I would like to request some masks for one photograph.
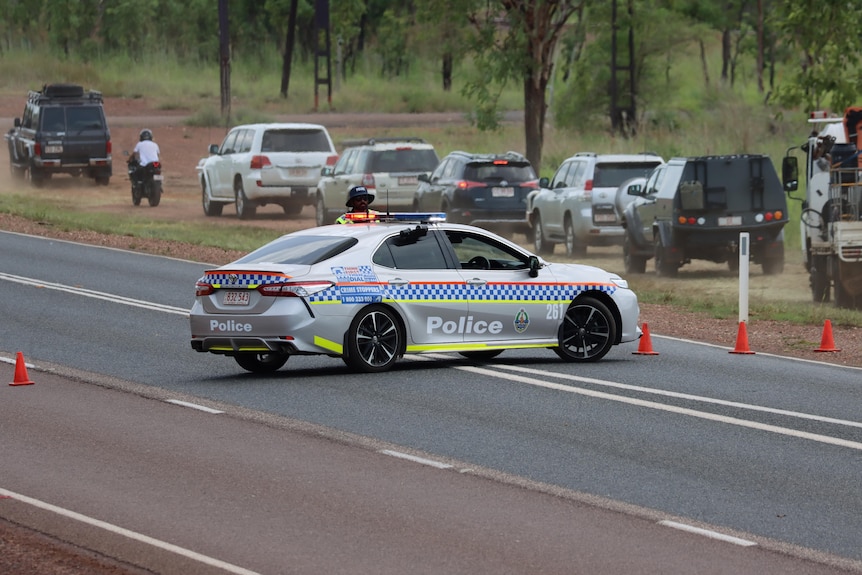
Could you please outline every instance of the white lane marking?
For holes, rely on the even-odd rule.
[[[514,374],[509,374],[471,366],[457,366],[458,369],[491,377],[499,378],[535,386],[602,399],[684,415],[783,435],[790,436],[862,451],[862,443],[751,421],[679,407],[643,400],[553,383]]]
[[[573,381],[651,394],[684,399],[713,404],[794,417],[804,419],[853,427],[862,428],[862,422],[849,421],[799,412],[729,401],[682,393],[656,389],[579,376],[551,372],[525,367],[505,365],[496,365],[495,368]]]
[[[4,273],[0,273],[0,280],[4,280],[25,285],[49,289],[126,305],[188,317],[190,310],[172,306],[155,303],[97,291],[23,277]]]
[[[259,573],[237,566],[219,560],[121,527],[63,508],[32,498],[0,488],[0,496],[5,496],[22,502],[105,530],[188,558],[238,575],[260,575]]]
[[[168,399],[166,402],[181,406],[187,407],[198,410],[208,413],[213,414],[221,414],[225,412],[218,410],[201,405],[184,401],[172,399]]]
[[[447,464],[424,458],[419,457],[396,451],[390,450],[379,450],[380,453],[426,465],[440,469],[450,469],[454,466]]]
[[[749,540],[727,535],[714,531],[700,528],[689,525],[668,520],[661,520],[658,524],[684,531],[704,536],[710,538],[742,546],[756,546],[757,543]]]

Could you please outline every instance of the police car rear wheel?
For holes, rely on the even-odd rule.
[[[404,332],[398,319],[393,312],[384,306],[378,305],[372,305],[362,309],[354,318],[348,330],[348,355],[345,361],[353,370],[368,373],[372,373],[386,371],[392,367],[402,352],[404,337]]]
[[[235,361],[244,369],[250,372],[257,373],[269,373],[279,370],[287,361],[290,355],[275,353],[242,353],[234,356]]]
[[[565,361],[574,362],[592,362],[600,360],[611,348],[616,340],[617,328],[613,315],[605,304],[593,297],[583,297],[572,303],[567,310],[558,334],[559,346],[554,349],[558,356]]]

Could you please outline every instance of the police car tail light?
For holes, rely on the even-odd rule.
[[[268,157],[263,155],[256,155],[251,158],[250,169],[261,169],[268,166],[272,165]]]
[[[257,289],[263,296],[278,297],[305,297],[329,288],[333,285],[330,281],[318,281],[316,282],[286,282],[282,283],[261,285]]]
[[[376,185],[374,175],[369,173],[363,175],[361,185],[367,188],[376,188]]]
[[[201,281],[197,281],[195,288],[195,296],[197,297],[210,295],[215,292],[215,288],[211,284]]]
[[[336,164],[339,157],[338,155],[331,155],[327,157],[326,161],[326,165],[329,166],[333,166]]]

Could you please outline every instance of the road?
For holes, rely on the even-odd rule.
[[[636,345],[620,347],[596,365],[565,365],[550,351],[508,352],[486,365],[454,356],[407,357],[389,374],[352,375],[337,358],[292,358],[280,372],[264,377],[244,373],[230,359],[198,354],[189,349],[185,315],[202,264],[0,232],[1,356],[24,351],[38,383],[0,389],[1,460],[0,488],[14,494],[0,500],[0,517],[32,518],[35,525],[94,549],[103,544],[137,566],[152,556],[156,573],[222,572],[199,557],[154,550],[138,541],[35,511],[21,497],[43,501],[252,572],[423,572],[547,572],[666,572],[832,572],[839,566],[862,570],[862,502],[858,496],[862,426],[859,416],[860,370],[764,356],[731,356],[724,349],[663,339],[661,356],[635,356]],[[731,543],[668,527],[668,521],[736,537]],[[214,408],[218,415],[167,399]],[[11,378],[12,364],[4,364],[0,373]]]

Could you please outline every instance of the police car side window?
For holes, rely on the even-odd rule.
[[[398,236],[388,238],[385,243],[375,254],[373,259],[374,263],[397,269],[447,269],[447,264],[444,255],[433,234],[427,234],[406,239]],[[386,261],[389,256],[385,255],[384,248],[388,248],[392,261],[392,265],[387,265]]]
[[[506,246],[480,235],[457,231],[447,230],[446,235],[463,269],[485,269],[476,264],[474,258],[485,258],[489,262],[491,270],[528,269],[528,256],[510,249]]]

